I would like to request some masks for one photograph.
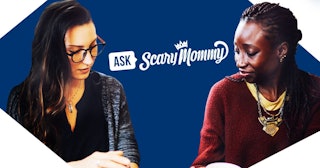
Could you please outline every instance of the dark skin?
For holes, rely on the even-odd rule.
[[[236,65],[239,69],[240,74],[245,78],[247,82],[257,84],[261,93],[264,97],[270,101],[275,101],[285,90],[285,86],[281,85],[280,77],[282,64],[280,61],[281,57],[286,56],[288,49],[288,44],[284,42],[276,46],[273,46],[271,40],[266,39],[266,32],[262,28],[260,24],[256,22],[250,21],[241,20],[239,23],[234,36],[235,58]]]

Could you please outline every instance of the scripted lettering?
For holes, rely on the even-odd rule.
[[[174,66],[175,65],[182,65],[184,62],[187,66],[191,66],[193,62],[209,61],[213,61],[217,64],[220,64],[227,57],[229,52],[229,48],[227,44],[223,41],[216,41],[213,46],[215,47],[211,49],[195,50],[191,49],[193,48],[188,48],[188,43],[187,41],[183,42],[182,43],[181,40],[179,44],[175,44],[175,46],[178,51],[173,53],[167,53],[167,52],[159,54],[153,54],[150,52],[146,52],[142,54],[142,58],[143,62],[139,65],[140,70],[144,71],[148,70],[151,66],[164,65],[166,65],[165,64]]]

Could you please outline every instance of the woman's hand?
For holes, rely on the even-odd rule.
[[[130,166],[131,164],[129,159],[123,156],[123,152],[121,151],[111,151],[107,152],[95,152],[83,159],[82,160],[69,162],[68,164],[74,168],[130,168]]]

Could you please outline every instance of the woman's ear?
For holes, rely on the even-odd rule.
[[[284,62],[283,61],[287,55],[288,51],[289,44],[287,42],[283,42],[278,46],[277,51],[280,62]]]

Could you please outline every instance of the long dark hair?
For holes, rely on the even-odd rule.
[[[43,12],[36,26],[32,47],[32,64],[30,72],[23,84],[19,109],[19,113],[21,116],[23,125],[40,140],[50,147],[52,147],[48,139],[52,136],[53,128],[48,121],[49,121],[51,117],[65,108],[65,100],[63,91],[67,80],[69,79],[71,75],[69,62],[66,53],[65,45],[64,41],[66,32],[71,27],[91,22],[91,17],[89,12],[77,2],[73,0],[65,0],[52,3]]]
[[[246,9],[241,16],[241,20],[250,21],[260,24],[266,33],[266,39],[268,39],[273,47],[275,47],[283,42],[287,42],[289,47],[287,55],[282,64],[282,69],[280,79],[282,83],[286,86],[288,98],[285,104],[284,111],[285,122],[289,131],[288,134],[293,143],[303,138],[308,123],[312,116],[310,107],[317,101],[319,101],[319,86],[313,81],[311,79],[310,75],[298,68],[295,60],[295,56],[298,43],[302,37],[302,33],[297,27],[297,20],[291,11],[287,8],[279,6],[279,4],[265,2],[256,4]]]

